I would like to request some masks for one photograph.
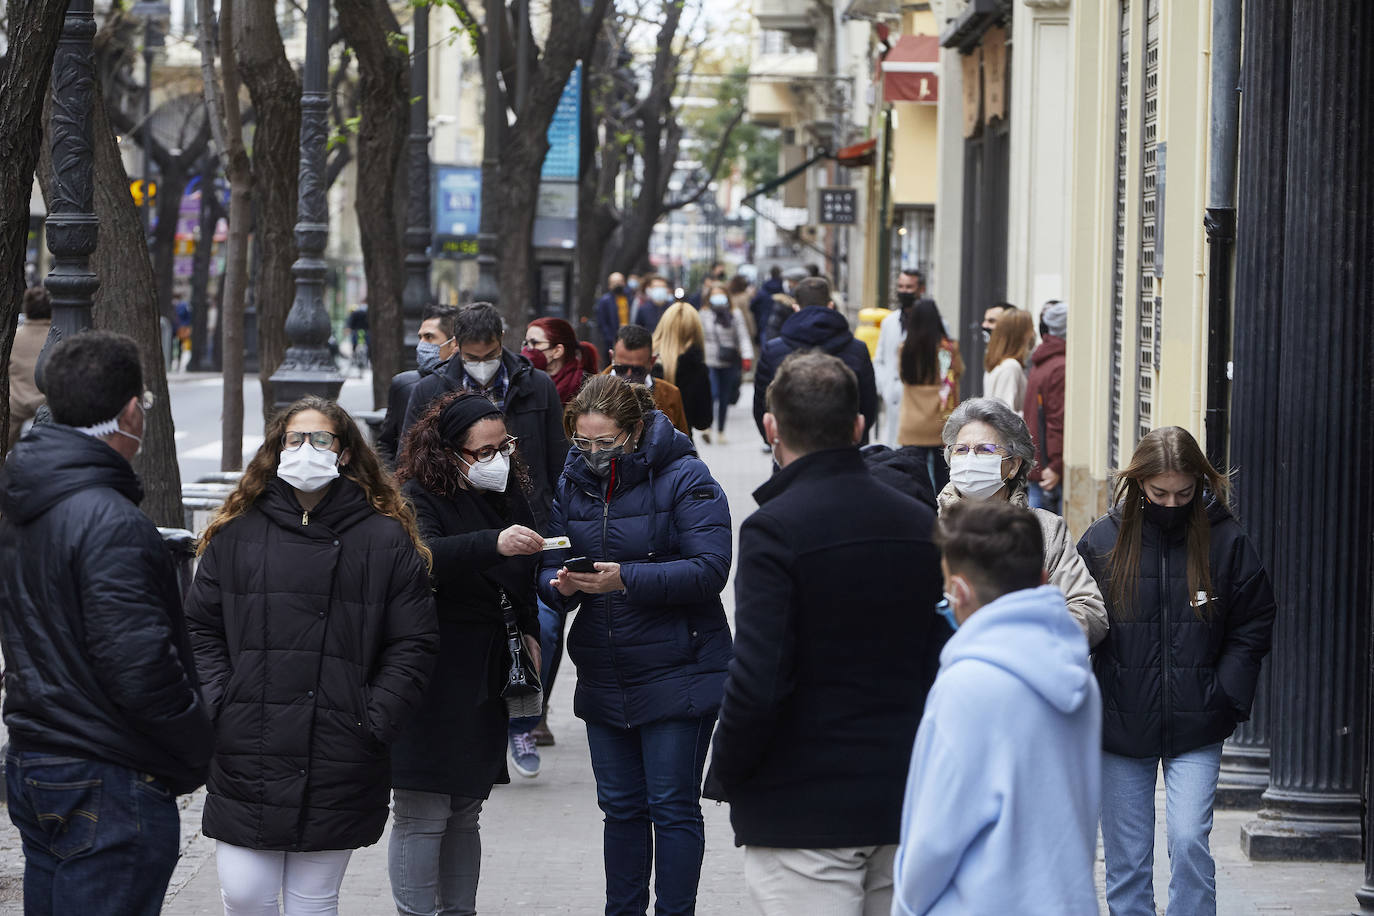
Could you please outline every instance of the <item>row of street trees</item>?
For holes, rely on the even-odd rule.
[[[282,39],[278,0],[198,0],[202,85],[171,94],[153,113],[143,110],[148,90],[137,53],[144,24],[117,0],[104,16],[93,44],[95,110],[90,125],[100,243],[92,261],[101,284],[92,310],[95,325],[133,331],[139,338],[156,393],[167,392],[158,318],[171,318],[175,241],[183,194],[194,179],[201,189],[200,238],[192,278],[198,368],[206,368],[206,316],[217,299],[225,386],[223,468],[239,469],[243,450],[244,314],[252,309],[265,412],[274,404],[269,382],[287,350],[286,320],[293,300],[301,142],[301,76]],[[614,6],[610,0],[486,0],[481,9],[464,0],[439,0],[457,13],[462,30],[439,41],[469,41],[483,64],[490,152],[483,171],[483,229],[493,236],[495,297],[514,332],[522,331],[533,296],[533,223],[548,131],[570,73],[580,60],[585,73],[577,299],[585,311],[607,266],[647,267],[652,227],[668,213],[701,199],[724,169],[747,155],[759,139],[744,120],[744,74],[699,74],[706,53],[699,9],[682,0],[643,0],[634,8]],[[387,0],[332,0],[329,91],[331,133],[325,181],[331,184],[351,161],[357,168],[355,206],[368,293],[374,403],[383,404],[390,377],[403,367],[406,202],[410,177],[405,154],[413,51],[406,33],[412,7]],[[9,0],[0,30],[0,356],[7,363],[23,291],[29,193],[35,173],[48,194],[52,170],[46,100],[69,87],[49,86],[54,50],[63,25],[66,0]],[[179,487],[170,413],[162,397],[140,462],[150,486],[150,514],[168,524],[180,523]],[[159,172],[154,229],[148,239],[120,154],[120,141],[135,144]],[[210,287],[212,239],[221,217],[229,229],[218,290]],[[692,92],[716,99],[705,114],[684,109],[681,99]],[[5,434],[7,372],[0,372],[0,438]],[[688,175],[678,173],[683,159],[693,161]],[[23,34],[25,42],[3,42],[3,36]]]

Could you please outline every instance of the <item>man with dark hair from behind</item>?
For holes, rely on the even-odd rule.
[[[940,673],[928,697],[911,758],[895,872],[895,915],[1005,912],[1009,908],[1026,916],[1095,916],[1099,912],[1093,878],[1101,781],[1101,701],[1082,629],[1069,614],[1060,589],[1045,584],[1041,525],[1029,510],[1000,501],[977,503],[964,501],[946,508],[937,528],[949,615],[958,629],[941,654]]]
[[[933,611],[941,593],[937,552],[931,539],[935,511],[872,479],[856,446],[863,432],[858,379],[842,361],[821,352],[801,352],[785,358],[768,390],[764,427],[781,470],[753,494],[761,506],[741,527],[736,585],[736,643],[720,712],[706,794],[729,802],[736,843],[745,847],[745,880],[755,904],[767,916],[807,913],[886,913],[891,905],[891,866],[899,835],[899,811],[910,748],[949,628]]]
[[[457,349],[454,333],[457,307],[430,303],[424,310],[417,334],[416,356],[418,369],[404,371],[393,377],[388,395],[386,415],[377,437],[377,451],[389,468],[394,468],[399,451],[401,428],[413,389],[421,379],[439,371]]]
[[[24,840],[26,914],[157,914],[177,859],[180,839],[177,797],[202,785],[213,742],[213,728],[200,700],[174,566],[155,526],[136,508],[143,492],[129,462],[140,446],[148,403],[136,343],[122,334],[90,331],[65,340],[52,349],[45,368],[46,394],[54,422],[34,427],[11,452],[0,474],[0,639],[6,664],[4,716],[10,740],[6,769],[9,814]]]
[[[44,402],[44,395],[36,386],[34,376],[37,359],[51,329],[51,300],[48,292],[44,286],[35,286],[26,290],[23,297],[25,322],[17,329],[12,347],[9,366],[9,433],[5,448],[12,449],[18,440],[24,423],[33,419]]]
[[[867,443],[877,417],[879,404],[872,362],[866,345],[854,337],[844,316],[836,310],[829,283],[820,277],[810,277],[797,283],[793,292],[797,307],[796,312],[783,323],[778,337],[768,341],[761,353],[755,372],[754,391],[754,415],[759,432],[768,440],[762,423],[766,410],[765,393],[779,366],[788,355],[799,350],[816,349],[840,359],[855,373],[859,388],[860,410],[865,423],[859,443]]]

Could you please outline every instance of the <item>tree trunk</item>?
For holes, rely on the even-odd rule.
[[[67,4],[65,0],[10,0],[6,15],[9,36],[25,36],[23,41],[10,40],[6,55],[0,61],[0,456],[8,451],[9,403],[9,359],[22,302],[30,202],[34,173],[43,139],[43,109],[54,55]]]
[[[178,466],[154,273],[145,240],[144,227],[139,209],[127,191],[129,183],[103,94],[97,84],[92,115],[95,196],[93,209],[101,227],[92,261],[93,272],[101,279],[93,298],[92,320],[95,328],[127,334],[138,343],[145,388],[153,393],[156,401],[147,418],[142,447],[132,463],[145,489],[141,510],[159,526],[178,527],[185,525]],[[46,198],[52,181],[51,144],[44,138],[38,173]]]
[[[253,139],[253,194],[257,201],[256,239],[261,257],[254,261],[254,286],[258,328],[259,378],[262,388],[264,423],[273,411],[274,398],[269,381],[284,357],[287,345],[285,321],[294,298],[294,281],[291,268],[297,257],[294,232],[297,217],[301,83],[285,52],[276,20],[276,4],[271,0],[243,0],[235,5],[233,36],[239,71],[252,99],[256,127]],[[225,359],[229,358],[229,341],[225,341]],[[232,297],[226,294],[226,313]]]
[[[171,168],[163,171],[158,181],[155,210],[157,222],[153,232],[151,248],[155,279],[157,304],[160,314],[172,321],[176,314],[173,306],[175,243],[180,213],[181,201],[191,176],[185,168]]]
[[[217,196],[216,179],[219,175],[218,158],[207,154],[200,163],[200,204],[198,214],[198,242],[193,256],[190,283],[190,304],[192,325],[190,371],[214,371],[215,349],[209,335],[209,316],[211,309],[210,282],[213,260],[214,235],[220,218],[225,214]]]
[[[402,297],[405,281],[402,237],[407,184],[404,167],[409,115],[409,61],[396,18],[385,0],[335,0],[339,27],[358,60],[361,121],[357,136],[357,186],[355,201],[367,285],[369,328],[369,352],[372,365],[374,407],[380,409],[386,402],[392,377],[401,371],[404,336]]]

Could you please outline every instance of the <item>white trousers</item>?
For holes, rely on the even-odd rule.
[[[897,845],[809,849],[797,849],[745,846],[744,879],[757,912],[766,916],[793,916],[804,913],[814,916],[888,916],[892,909],[893,889],[893,867]]]
[[[352,850],[301,852],[259,851],[218,842],[216,852],[218,873],[225,916],[321,916],[337,916],[339,891]],[[279,897],[284,904],[284,909],[279,909]]]

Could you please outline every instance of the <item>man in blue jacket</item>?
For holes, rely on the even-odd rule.
[[[899,812],[910,747],[949,627],[933,612],[941,591],[937,552],[931,539],[935,511],[872,478],[856,445],[863,429],[857,378],[837,357],[808,351],[787,357],[768,391],[764,424],[781,470],[753,494],[761,507],[741,526],[736,584],[736,641],[719,716],[706,796],[728,801],[736,844],[745,847],[745,880],[756,906],[766,916],[887,911],[891,903],[891,866],[899,834]]]
[[[47,914],[157,914],[177,860],[180,837],[177,796],[202,785],[213,746],[213,727],[200,697],[175,568],[155,526],[138,508],[143,492],[130,462],[141,444],[151,395],[145,394],[138,347],[125,335],[89,330],[53,347],[43,377],[53,422],[36,426],[14,447],[0,473],[0,639],[6,664],[4,718],[11,739],[6,764],[9,815],[23,839],[25,912]]]
[[[943,558],[948,613],[959,628],[942,652],[940,673],[929,695],[912,756],[895,869],[895,916],[916,916],[1015,912],[1020,916],[1095,916],[1099,913],[1093,875],[1100,797],[1102,708],[1099,691],[1089,663],[1087,642],[1056,587],[1046,585],[1041,528],[1031,511],[1002,502],[962,503],[946,508],[936,532]]]
[[[770,340],[762,350],[755,372],[754,391],[754,415],[757,428],[767,443],[769,439],[764,429],[763,417],[767,410],[765,396],[768,386],[784,359],[797,350],[816,349],[838,358],[854,372],[859,386],[859,408],[864,420],[860,444],[866,444],[877,419],[879,402],[871,359],[866,345],[854,337],[844,316],[836,310],[829,283],[821,277],[812,277],[797,282],[793,293],[798,310],[783,323],[778,337]]]

